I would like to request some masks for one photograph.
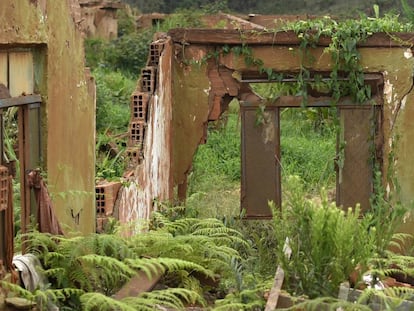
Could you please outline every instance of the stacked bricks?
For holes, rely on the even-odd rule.
[[[150,93],[154,93],[156,85],[155,80],[156,82],[156,67],[146,67],[142,69],[141,74],[141,89],[143,92]]]
[[[148,64],[150,66],[157,66],[159,65],[159,61],[162,51],[164,47],[164,44],[154,42],[150,44],[150,49],[149,54],[150,52]]]
[[[128,145],[132,147],[137,147],[141,149],[142,149],[144,140],[144,135],[146,122],[144,121],[132,121],[130,122],[129,135],[129,141]]]
[[[145,93],[141,92],[136,92],[132,94],[131,103],[131,116],[132,120],[136,121],[140,120],[145,122],[147,118],[147,110],[150,97],[150,94]]]
[[[96,199],[96,216],[97,232],[104,232],[104,226],[107,222],[108,218],[113,215],[115,202],[118,194],[118,192],[121,186],[121,182],[105,182],[105,183],[97,185],[95,189]]]
[[[157,76],[157,68],[159,64],[161,55],[164,47],[163,43],[152,42],[150,45],[149,57],[147,61],[147,66],[141,70],[141,77],[138,84],[137,89],[132,95],[131,100],[131,119],[129,125],[129,136],[126,153],[128,160],[128,167],[131,168],[135,167],[141,163],[144,157],[144,150],[145,134],[148,118],[148,113],[152,94],[155,92]]]
[[[4,166],[0,166],[0,211],[6,210],[8,205],[8,187],[9,177],[8,168]]]
[[[143,156],[143,148],[147,118],[148,108],[151,94],[143,92],[136,92],[132,94],[131,103],[131,118],[129,126],[129,134],[128,147],[126,151],[129,162],[129,167],[131,168],[136,166],[142,162]]]
[[[132,169],[133,168],[140,164],[143,159],[143,153],[142,148],[136,147],[128,147],[126,150],[127,157],[128,161],[128,167]]]

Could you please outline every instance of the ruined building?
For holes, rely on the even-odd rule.
[[[38,213],[32,189],[40,189],[41,183],[39,179],[33,184],[29,183],[28,174],[34,170],[40,171],[40,176],[46,176],[50,194],[53,198],[53,209],[49,204],[44,204],[53,222],[58,221],[64,232],[74,231],[84,234],[95,232],[95,184],[94,175],[95,153],[95,85],[84,65],[83,38],[78,26],[81,20],[79,3],[75,0],[1,0],[0,5],[0,17],[2,24],[0,31],[0,85],[2,89],[0,100],[1,115],[2,119],[9,117],[9,107],[17,107],[18,136],[16,148],[20,164],[20,172],[13,172],[12,159],[5,150],[5,133],[1,132],[1,164],[0,168],[2,189],[0,193],[2,203],[0,209],[0,259],[3,265],[10,265],[10,258],[12,251],[12,213],[13,207],[7,189],[7,177],[13,174],[21,184],[21,196],[22,232],[27,231],[32,218],[36,222],[43,221],[43,225],[52,226]]]
[[[131,178],[131,183],[121,189],[119,215],[122,222],[145,218],[157,207],[156,202],[173,199],[176,195],[185,199],[188,175],[197,146],[204,141],[208,122],[217,120],[233,98],[239,99],[241,111],[242,148],[241,206],[246,209],[246,217],[259,219],[272,217],[267,203],[270,199],[281,205],[280,142],[279,122],[281,109],[300,107],[303,99],[298,96],[283,96],[268,104],[250,90],[249,82],[271,82],[262,69],[294,76],[301,70],[300,41],[293,32],[273,33],[266,31],[234,29],[176,29],[158,37],[151,45],[147,65],[143,70],[131,103],[132,118],[130,124],[129,157],[135,168],[135,176]],[[410,123],[413,113],[413,61],[411,34],[399,34],[394,37],[379,32],[358,46],[364,73],[364,83],[370,86],[372,99],[361,104],[349,97],[340,98],[337,105],[342,127],[340,141],[344,162],[338,169],[336,188],[336,203],[345,208],[360,203],[364,211],[369,208],[369,199],[373,191],[373,161],[379,166],[385,176],[392,171],[399,186],[398,194],[393,183],[384,177],[383,183],[387,193],[399,198],[405,204],[410,204],[414,189],[414,168],[410,159],[414,146],[410,143],[414,130]],[[330,44],[330,38],[322,38],[316,46],[308,51],[315,61],[306,65],[311,75],[319,74],[328,79],[333,67],[331,57],[324,49]],[[325,107],[331,105],[332,99],[329,94],[317,94],[308,98],[307,107]],[[266,103],[265,115],[267,120],[260,128],[255,125],[257,107]],[[249,47],[248,57],[236,52],[240,46]],[[407,217],[407,228],[413,222]],[[261,59],[260,64],[251,62],[255,59]],[[281,82],[291,82],[291,78]]]
[[[88,38],[99,38],[108,40],[117,38],[118,32],[118,28],[117,11],[125,7],[120,0],[79,0],[81,11],[81,19],[80,23],[82,30]]]

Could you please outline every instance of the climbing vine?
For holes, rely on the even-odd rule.
[[[327,16],[321,18],[304,20],[288,23],[283,29],[267,30],[265,31],[275,33],[282,31],[293,31],[300,41],[298,51],[300,58],[300,71],[296,74],[289,74],[288,78],[296,80],[305,106],[307,99],[309,86],[316,87],[322,86],[326,93],[332,97],[333,103],[337,103],[340,98],[346,96],[351,96],[356,103],[363,103],[371,98],[371,89],[364,81],[364,71],[361,65],[361,55],[358,49],[358,44],[362,43],[375,33],[379,32],[388,34],[396,42],[402,41],[392,34],[396,32],[409,32],[414,30],[413,24],[400,22],[397,15],[387,15],[379,17],[379,6],[374,6],[375,17],[362,16],[358,19],[336,20]],[[286,75],[265,66],[263,60],[255,57],[252,49],[245,41],[246,34],[240,31],[241,45],[234,46],[224,45],[207,54],[198,64],[202,64],[213,57],[217,62],[221,55],[232,53],[238,57],[242,57],[246,65],[250,67],[256,67],[261,74],[266,74],[269,81],[282,82]],[[321,38],[330,38],[330,42],[324,52],[331,56],[332,66],[329,76],[325,77],[310,72],[309,68],[315,61],[310,51],[318,46]],[[407,41],[400,44],[407,45]]]

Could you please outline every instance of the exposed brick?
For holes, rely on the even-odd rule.
[[[9,177],[8,168],[5,166],[0,166],[0,211],[7,209],[8,203],[8,175]]]
[[[155,91],[156,70],[156,68],[154,67],[145,67],[141,72],[141,89],[143,92],[152,93]]]
[[[97,217],[103,217],[112,216],[113,212],[114,205],[117,197],[118,192],[121,186],[121,182],[107,182],[103,184],[97,185],[95,189],[96,195],[96,213]]]
[[[154,42],[150,44],[149,59],[148,64],[151,66],[158,66],[160,57],[164,47],[164,44],[162,43],[154,43]]]
[[[108,218],[106,217],[97,217],[96,220],[96,232],[99,233],[103,233],[105,231],[105,227],[108,222]]]
[[[144,140],[146,122],[144,121],[132,121],[130,122],[129,135],[129,141],[128,145],[131,147],[137,147],[142,148]]]
[[[126,152],[128,160],[128,167],[131,168],[132,168],[140,164],[143,158],[143,153],[142,148],[136,147],[128,147],[126,150]]]
[[[131,116],[132,120],[136,120],[145,121],[147,118],[147,113],[148,105],[150,97],[150,94],[145,93],[141,92],[137,92],[132,94],[131,103]]]

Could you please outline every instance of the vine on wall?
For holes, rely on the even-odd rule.
[[[293,31],[300,41],[299,47],[300,69],[296,75],[289,73],[288,77],[297,81],[305,106],[307,101],[308,90],[313,87],[321,86],[332,97],[334,105],[341,97],[350,96],[356,103],[363,103],[371,98],[371,89],[364,81],[364,71],[361,65],[361,55],[358,50],[358,44],[362,43],[375,33],[387,33],[394,41],[400,40],[391,33],[400,32],[410,32],[414,30],[413,23],[401,23],[398,19],[398,15],[387,15],[379,17],[379,8],[374,5],[375,17],[362,16],[358,19],[350,19],[338,21],[327,16],[318,19],[298,21],[286,24],[283,29],[265,30],[276,34],[281,31]],[[219,56],[231,53],[238,57],[242,57],[246,65],[250,67],[256,67],[260,73],[266,74],[269,81],[280,82],[285,78],[287,74],[276,72],[271,68],[265,67],[263,60],[255,57],[252,48],[245,43],[234,46],[224,45],[207,54],[198,64],[202,64],[213,58],[218,64]],[[332,58],[332,69],[328,77],[323,78],[320,74],[311,73],[309,67],[315,62],[309,50],[316,48],[322,37],[330,38],[330,44],[324,49]],[[240,36],[243,43],[245,34],[241,31]],[[407,45],[407,42],[401,42],[402,45]]]

